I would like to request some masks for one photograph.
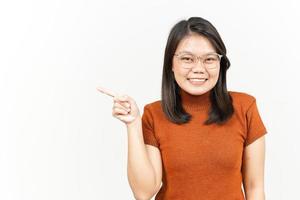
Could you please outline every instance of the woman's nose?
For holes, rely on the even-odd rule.
[[[201,60],[199,58],[198,63],[197,61],[193,67],[192,66],[192,71],[195,72],[201,72],[202,70],[202,72],[206,70],[205,66]]]

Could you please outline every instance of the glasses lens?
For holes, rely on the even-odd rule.
[[[183,63],[190,64],[195,62],[195,59],[193,55],[187,54],[182,54],[184,55],[180,55],[179,58],[180,62]]]
[[[213,68],[217,67],[217,65],[220,60],[219,56],[216,54],[210,54],[206,56],[205,55],[204,62],[205,66],[210,69]]]
[[[218,55],[212,54],[208,55],[205,57],[205,63],[209,64],[218,62],[219,60],[219,59]]]

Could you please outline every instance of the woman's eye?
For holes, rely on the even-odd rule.
[[[213,62],[217,59],[213,58],[207,58],[206,61],[211,62]]]
[[[186,60],[189,61],[193,59],[188,57],[187,57],[183,57],[182,60]]]

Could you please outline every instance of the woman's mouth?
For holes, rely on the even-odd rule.
[[[203,78],[189,78],[187,79],[189,82],[190,83],[193,85],[194,85],[198,86],[203,84],[209,79]]]

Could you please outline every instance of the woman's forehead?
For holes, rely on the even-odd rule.
[[[195,34],[184,37],[184,38],[179,42],[176,52],[185,52],[200,55],[215,52],[215,50],[213,46],[209,40],[205,37],[200,35],[193,35]]]

